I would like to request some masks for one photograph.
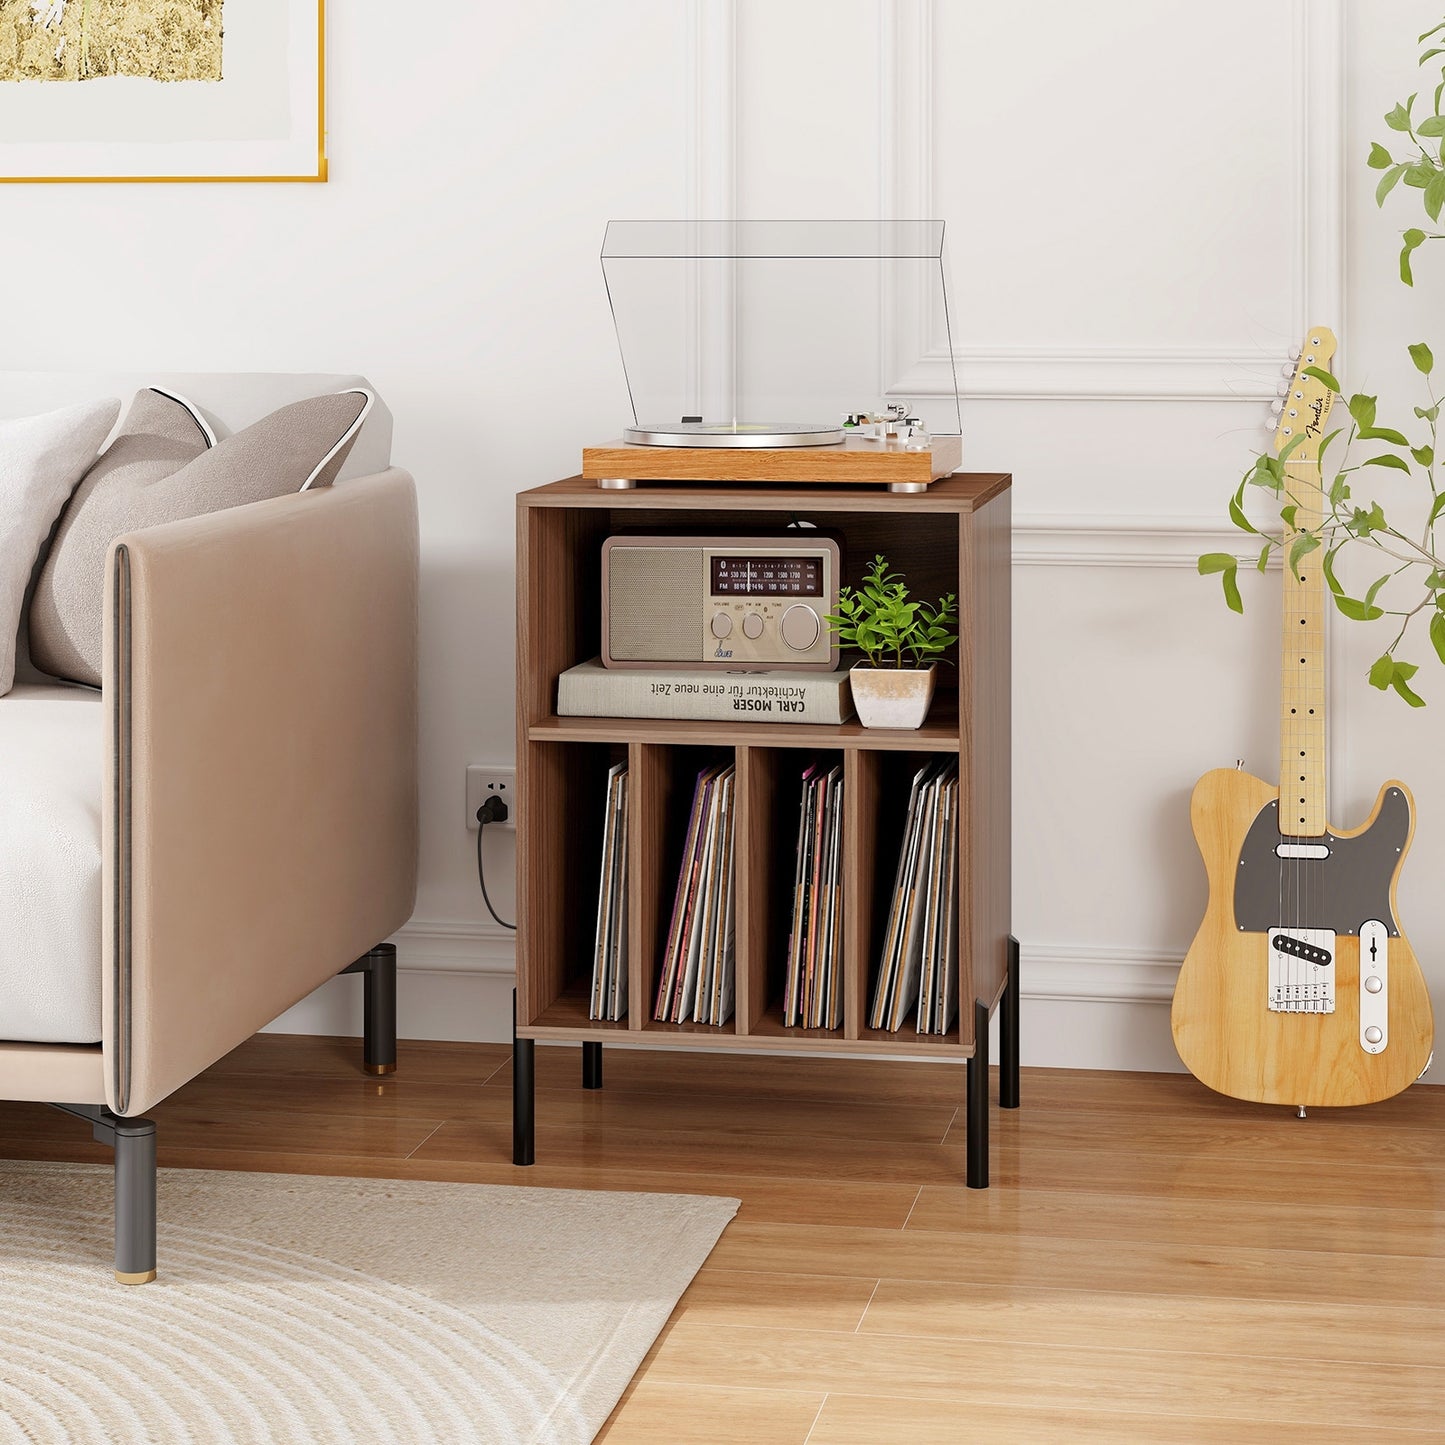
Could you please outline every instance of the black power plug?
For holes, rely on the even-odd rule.
[[[478,810],[476,816],[478,824],[477,843],[477,860],[479,883],[485,904],[490,914],[497,923],[508,930],[515,931],[516,925],[505,921],[497,913],[490,900],[485,882],[482,843],[485,827],[488,823],[501,823],[506,821],[509,809],[501,797],[494,795],[487,798]]]

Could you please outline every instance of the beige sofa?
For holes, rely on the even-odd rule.
[[[416,703],[417,519],[412,479],[389,466],[390,416],[377,407],[336,485],[132,533],[112,547],[106,577],[103,688],[56,687],[23,668],[15,689],[0,700],[0,745],[12,777],[55,778],[57,793],[100,789],[94,805],[56,798],[77,834],[65,847],[98,852],[99,890],[45,898],[57,930],[83,919],[82,942],[99,941],[81,973],[100,967],[100,1039],[4,1042],[5,998],[0,990],[0,1099],[42,1101],[83,1117],[116,1149],[116,1278],[131,1284],[155,1277],[155,1131],[145,1112],[339,971],[366,972],[367,1065],[377,1073],[395,1065],[394,951],[383,944],[413,910],[417,851]],[[328,377],[0,377],[0,416],[32,414],[83,397],[130,394],[151,383],[177,390],[235,430],[284,403],[335,388]],[[65,772],[65,747],[75,750],[74,775]]]

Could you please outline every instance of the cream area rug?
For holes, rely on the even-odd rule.
[[[738,1208],[733,1199],[171,1170],[159,1174],[159,1279],[141,1288],[116,1285],[111,1262],[112,1172],[103,1167],[0,1162],[0,1441],[32,1445],[185,1445],[314,1445],[551,1442],[576,1445],[593,1440],[683,1292]]]

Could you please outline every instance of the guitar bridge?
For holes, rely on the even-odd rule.
[[[1277,1012],[1315,1014],[1333,1014],[1335,1007],[1335,966],[1336,934],[1330,930],[1299,928],[1281,925],[1269,929],[1269,976],[1268,1009]]]

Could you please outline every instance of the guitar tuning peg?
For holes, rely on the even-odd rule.
[[[1290,349],[1289,355],[1292,362],[1298,362],[1302,352],[1300,346],[1295,346]]]
[[[1293,378],[1296,369],[1295,364],[1291,363],[1285,365],[1282,369],[1282,375],[1287,378]]]
[[[1283,400],[1277,397],[1270,402],[1270,411],[1276,418],[1283,411]]]

